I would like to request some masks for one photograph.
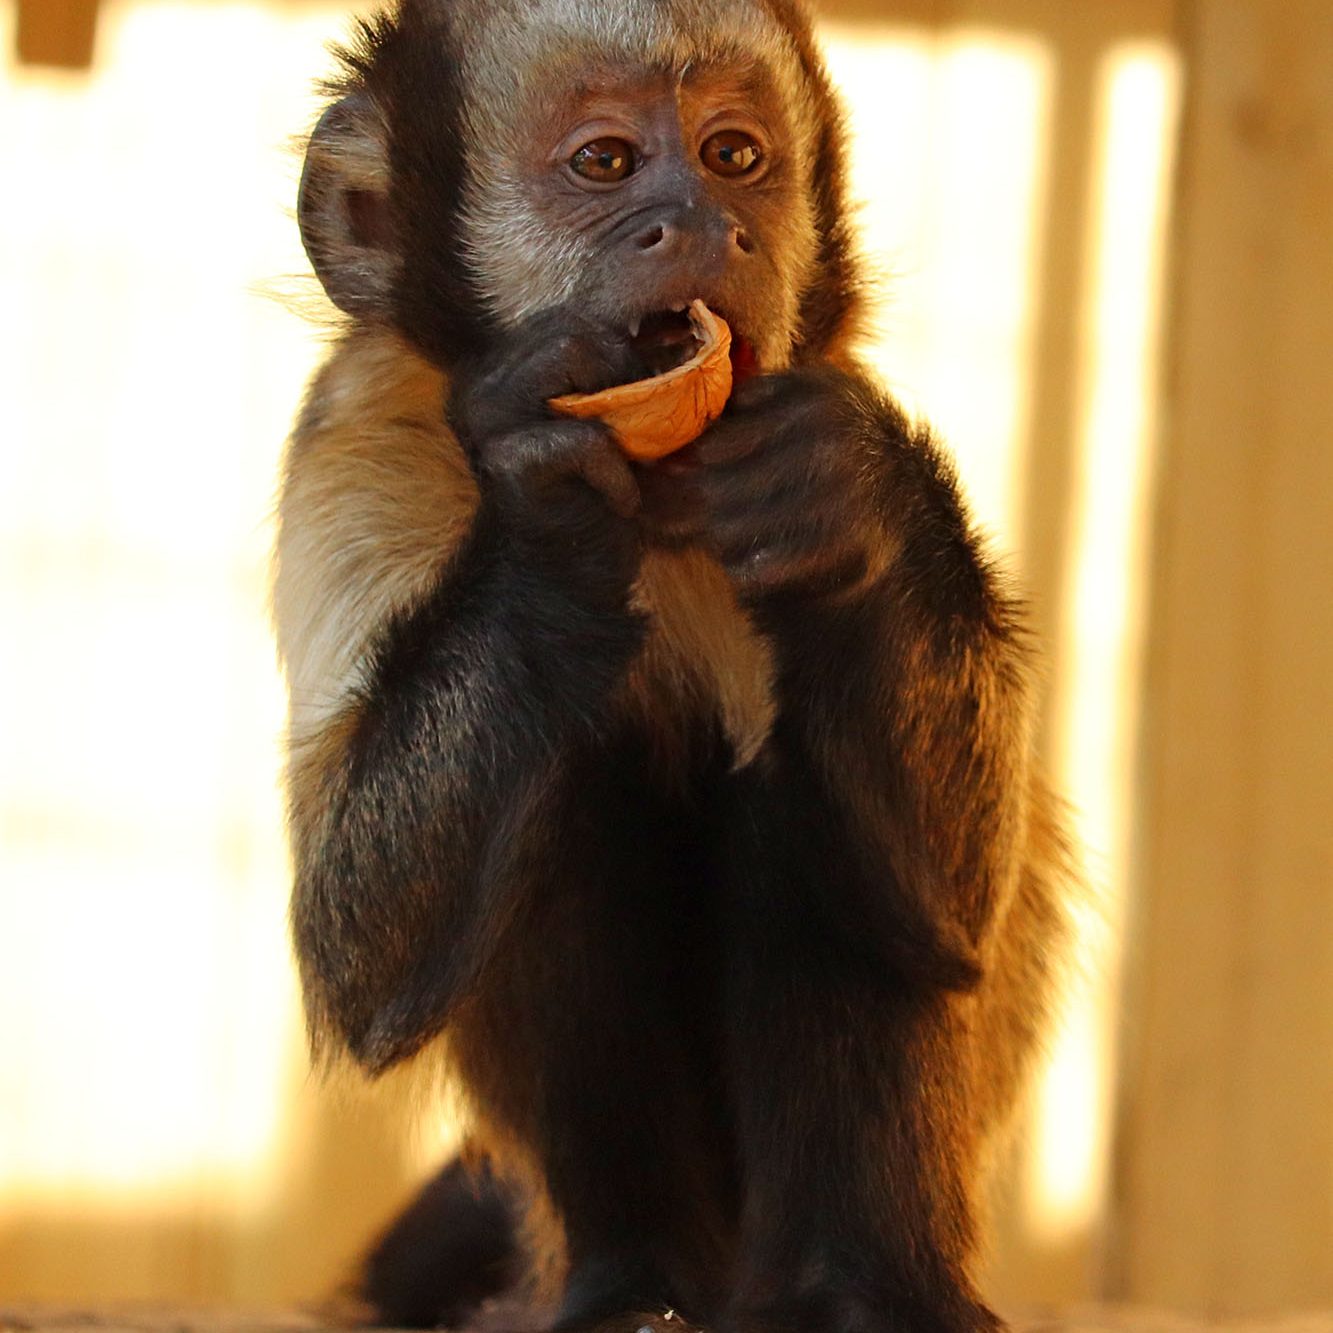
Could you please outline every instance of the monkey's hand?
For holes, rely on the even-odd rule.
[[[751,604],[788,593],[815,599],[856,590],[884,569],[889,545],[877,491],[879,425],[873,396],[854,380],[833,370],[776,374],[748,381],[735,392],[726,412],[678,462],[668,459],[644,479],[649,534],[672,542],[697,541],[713,550],[731,577],[741,600]]]
[[[643,372],[623,333],[599,327],[565,306],[532,316],[485,355],[459,366],[453,379],[448,417],[483,484],[517,525],[547,534],[595,519],[597,508],[587,503],[595,494],[614,517],[627,521],[638,511],[640,500],[635,476],[609,429],[600,422],[556,417],[546,400],[565,393],[590,393],[637,378]]]

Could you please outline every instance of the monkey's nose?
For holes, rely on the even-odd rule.
[[[753,244],[747,233],[731,219],[719,217],[703,225],[684,224],[671,220],[657,221],[647,226],[634,237],[634,244],[639,251],[652,252],[653,259],[700,256],[723,258],[735,251],[749,255],[753,250]]]

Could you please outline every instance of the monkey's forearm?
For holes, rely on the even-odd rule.
[[[434,595],[385,629],[356,704],[295,760],[292,798],[297,878],[293,912],[298,951],[317,1027],[335,1030],[362,1063],[378,1069],[407,1053],[401,1042],[438,1030],[455,998],[469,987],[517,905],[515,890],[553,823],[551,809],[561,782],[561,754],[577,739],[591,739],[608,715],[607,698],[640,640],[643,625],[627,608],[628,586],[592,548],[532,552],[483,504],[472,533]]]
[[[1028,793],[1030,733],[1029,673],[1016,608],[1004,596],[974,543],[948,473],[925,442],[894,431],[877,486],[884,549],[874,554],[882,570],[868,585],[845,597],[774,597],[754,610],[776,651],[778,716],[768,755],[774,782],[807,786],[799,800],[823,812],[813,836],[827,840],[827,855],[848,864],[843,879],[854,894],[842,907],[913,949],[938,950],[942,976],[966,974],[951,962],[971,957],[1017,873]]]

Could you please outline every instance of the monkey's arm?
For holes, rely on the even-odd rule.
[[[312,1028],[318,1037],[338,1037],[369,1069],[382,1069],[435,1033],[486,962],[519,903],[567,792],[564,760],[608,724],[610,694],[643,635],[641,620],[627,605],[640,560],[637,534],[584,479],[623,481],[610,439],[597,424],[503,421],[472,443],[481,494],[445,421],[439,378],[397,383],[389,371],[403,362],[400,348],[380,365],[373,342],[344,347],[316,388],[290,453],[282,503],[276,605],[293,697],[295,732],[288,780],[294,864],[293,926]],[[558,369],[562,350],[538,336],[540,360]],[[500,375],[500,401],[517,402],[511,375]],[[484,382],[471,393],[474,418],[489,402]],[[542,369],[519,357],[518,367],[541,386]]]
[[[530,879],[561,788],[561,755],[570,745],[592,736],[609,711],[607,697],[639,641],[642,626],[626,608],[629,582],[612,568],[588,570],[590,551],[532,551],[483,502],[470,535],[433,592],[415,610],[395,616],[379,636],[362,686],[341,713],[294,756],[291,790],[295,864],[294,932],[314,1027],[338,1033],[363,1066],[383,1069],[439,1029],[452,1002],[468,989],[520,902],[519,887]]]
[[[1030,720],[1029,671],[1018,612],[978,550],[949,468],[923,432],[912,429],[896,407],[854,377],[820,371],[772,378],[741,399],[731,423],[700,443],[700,478],[712,540],[755,621],[774,645],[778,710],[771,735],[753,770],[738,777],[786,865],[805,857],[829,888],[826,905],[849,935],[888,950],[896,966],[949,985],[965,985],[976,976],[976,957],[988,924],[1013,888],[1021,860],[1029,785]]]

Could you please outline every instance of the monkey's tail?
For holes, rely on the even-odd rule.
[[[376,1324],[404,1328],[464,1328],[486,1301],[514,1290],[523,1279],[525,1265],[518,1238],[516,1199],[485,1163],[473,1165],[454,1158],[433,1178],[374,1244],[364,1260],[355,1291]]]

